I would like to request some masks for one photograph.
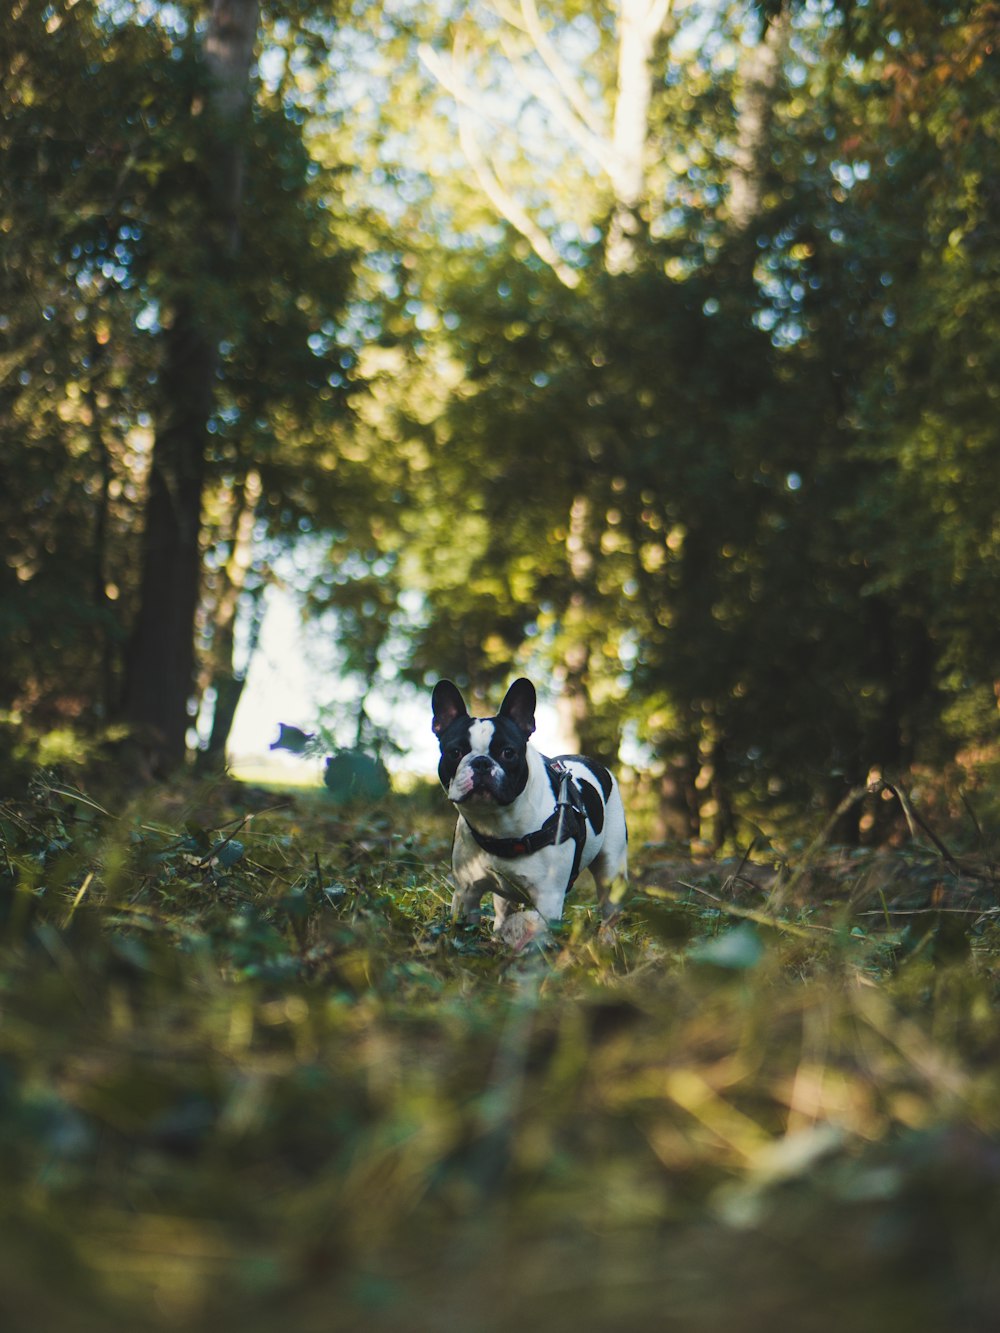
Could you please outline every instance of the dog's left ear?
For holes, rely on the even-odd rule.
[[[467,708],[458,687],[451,680],[441,680],[435,686],[432,695],[433,722],[432,728],[435,735],[440,736],[452,722],[459,718],[468,716]]]
[[[509,717],[528,737],[535,731],[536,693],[533,684],[526,678],[519,678],[509,688],[500,707],[499,715]]]

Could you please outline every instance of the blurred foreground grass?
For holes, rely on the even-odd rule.
[[[983,836],[967,855],[914,844],[892,853],[793,857],[790,865],[697,865],[636,848],[634,885],[615,933],[601,935],[582,887],[550,950],[516,959],[495,947],[485,930],[450,926],[446,874],[451,820],[419,793],[349,815],[305,796],[275,810],[253,789],[187,787],[108,811],[85,794],[41,779],[26,799],[0,806],[0,1322],[4,1331],[129,1329],[458,1331],[647,1329],[686,1330],[994,1330],[1000,1310],[1000,938],[991,847]]]

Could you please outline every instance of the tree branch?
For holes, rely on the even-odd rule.
[[[599,139],[607,139],[607,131],[600,114],[583,92],[580,86],[550,40],[541,22],[534,0],[520,0],[520,10],[524,20],[525,30],[531,39],[535,49],[559,87],[568,105],[591,135]]]
[[[528,242],[537,255],[547,264],[566,287],[573,289],[579,284],[579,274],[563,261],[544,231],[510,193],[504,187],[481,149],[470,122],[467,110],[459,103],[458,120],[460,143],[484,193],[497,210]]]
[[[610,178],[613,173],[614,165],[609,142],[603,130],[595,133],[553,85],[537,70],[510,48],[510,43],[501,38],[501,43],[515,76],[536,99],[551,112],[554,118],[571,137],[583,153],[594,159],[600,169]]]
[[[517,80],[608,178],[615,205],[605,249],[606,262],[611,273],[627,270],[634,263],[636,238],[640,225],[637,214],[646,186],[646,152],[654,43],[674,12],[675,0],[619,0],[617,93],[610,130],[553,43],[533,0],[497,0],[493,8],[512,31],[500,35],[500,45]],[[456,36],[450,61],[424,42],[419,49],[420,58],[440,85],[456,99],[460,142],[481,188],[496,209],[531,245],[536,254],[551,266],[565,286],[576,287],[579,274],[561,259],[551,239],[504,186],[480,145],[467,113],[473,112],[495,125],[484,98],[469,86],[463,71],[460,36]],[[515,48],[513,33],[526,35],[544,70],[526,53]]]
[[[647,17],[647,31],[652,41],[658,36],[665,26],[667,21],[671,16],[674,8],[675,0],[651,0],[650,6]]]
[[[469,113],[473,111],[486,117],[482,102],[470,89],[458,69],[459,61],[454,52],[450,65],[430,45],[422,44],[419,49],[420,58],[436,80],[455,98],[458,116],[458,129],[461,146],[483,192],[501,216],[527,240],[538,257],[549,266],[564,285],[572,289],[579,284],[579,274],[563,260],[544,231],[503,185],[481,147],[471,123]]]

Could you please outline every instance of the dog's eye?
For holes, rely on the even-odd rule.
[[[460,759],[466,752],[463,746],[457,745],[449,748],[448,753],[448,758]]]
[[[516,758],[516,750],[511,746],[504,746],[500,753],[500,758],[505,761],[510,761]]]

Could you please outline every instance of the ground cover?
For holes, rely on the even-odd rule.
[[[480,929],[448,922],[449,819],[429,792],[344,811],[317,794],[283,797],[235,784],[185,785],[113,804],[44,774],[23,798],[0,806],[0,1323],[5,1329],[394,1330],[620,1329],[977,1330],[993,1329],[1000,1304],[1000,934],[991,835],[978,826],[948,838],[920,828],[896,850],[843,852],[807,845],[715,863],[635,840],[633,884],[616,928],[602,933],[583,885],[548,950],[513,958]]]

